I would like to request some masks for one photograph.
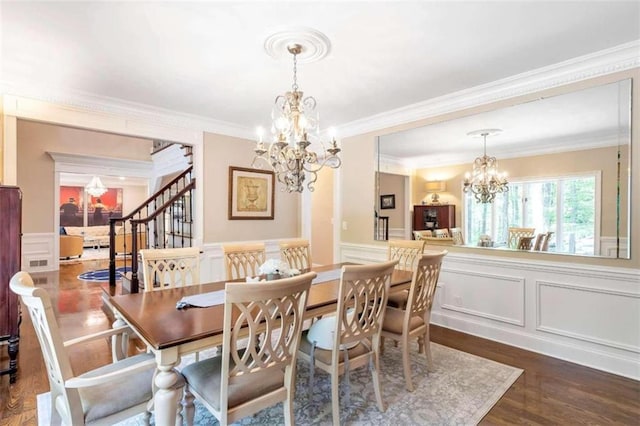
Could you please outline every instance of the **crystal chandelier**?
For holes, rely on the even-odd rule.
[[[303,97],[303,92],[298,90],[297,77],[297,55],[303,51],[303,46],[299,44],[292,44],[287,46],[287,50],[293,55],[293,79],[292,90],[276,97],[271,114],[272,123],[271,130],[274,139],[267,147],[262,139],[262,129],[258,130],[259,139],[254,150],[255,154],[252,166],[261,161],[266,162],[273,170],[279,182],[283,184],[288,192],[303,192],[305,184],[309,190],[313,192],[318,171],[325,166],[336,168],[340,167],[341,161],[337,154],[341,151],[333,137],[327,149],[321,142],[322,150],[321,156],[309,149],[311,143],[310,139],[317,136],[319,132],[319,117],[316,111],[316,100],[312,97]]]
[[[464,178],[464,193],[472,192],[477,202],[482,203],[491,203],[495,198],[496,194],[501,193],[508,192],[508,184],[506,172],[499,173],[497,165],[497,161],[495,157],[490,157],[486,155],[486,140],[487,136],[501,133],[501,129],[483,129],[468,133],[469,136],[479,136],[483,137],[484,151],[482,157],[476,158],[473,164],[473,170],[471,173],[467,172]]]
[[[85,188],[87,193],[94,197],[99,197],[106,193],[107,189],[102,183],[98,176],[94,176],[90,182]]]

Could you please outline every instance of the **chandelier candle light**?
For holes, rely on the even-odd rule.
[[[336,168],[340,167],[341,161],[337,154],[341,151],[338,147],[334,135],[326,150],[322,143],[322,156],[309,149],[312,137],[317,137],[319,133],[319,114],[315,111],[317,102],[313,97],[303,97],[303,92],[299,90],[297,82],[297,57],[305,48],[300,44],[294,43],[288,45],[287,49],[293,56],[293,79],[292,90],[276,97],[271,114],[272,123],[271,130],[273,141],[267,145],[263,142],[263,130],[258,128],[258,140],[254,151],[256,155],[253,160],[252,166],[261,161],[266,162],[273,170],[279,182],[283,184],[288,192],[303,192],[305,184],[310,191],[314,191],[314,185],[317,180],[317,173],[325,166]]]
[[[468,133],[469,136],[479,136],[483,137],[483,143],[484,147],[483,156],[476,158],[473,164],[473,170],[471,173],[467,172],[464,178],[464,193],[472,192],[475,198],[478,203],[491,203],[495,198],[496,194],[501,193],[508,192],[508,184],[506,172],[500,173],[498,169],[496,157],[490,157],[486,155],[486,140],[487,136],[502,133],[501,129],[482,129]]]

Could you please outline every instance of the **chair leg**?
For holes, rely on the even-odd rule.
[[[380,366],[379,359],[379,353],[377,348],[374,348],[374,352],[370,355],[373,357],[372,380],[373,378],[374,389],[378,406],[379,412],[385,412],[386,408],[383,403],[380,384],[379,375]]]
[[[193,395],[189,390],[187,385],[185,385],[184,394],[184,408],[183,408],[185,415],[186,426],[193,426],[195,412],[194,399],[195,399]]]
[[[402,346],[402,352],[403,366],[406,385],[407,390],[411,393],[414,389],[412,384],[411,373],[411,369],[409,349],[409,337],[407,333],[404,333],[402,337],[403,341]]]
[[[335,365],[331,374],[331,383],[332,405],[332,410],[333,426],[340,426],[340,415],[339,392],[339,378],[338,369]]]
[[[384,348],[385,338],[386,337],[382,336],[380,338],[380,354],[383,355],[384,353]]]
[[[295,391],[294,389],[288,389],[287,392],[288,393],[287,397],[283,402],[285,426],[290,426],[294,425],[294,421],[293,404],[292,404]]]
[[[429,328],[427,327],[425,334],[423,338],[424,340],[423,345],[425,349],[427,360],[428,371],[433,371],[433,363],[431,350],[430,345],[430,343]]]

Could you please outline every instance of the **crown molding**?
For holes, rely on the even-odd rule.
[[[338,127],[338,131],[342,138],[375,131],[481,105],[541,91],[600,76],[640,67],[640,39],[627,43],[548,66],[529,71],[489,83],[445,95],[354,121]]]
[[[342,138],[371,132],[505,99],[537,92],[575,82],[634,68],[640,67],[640,39],[631,42],[503,79],[438,97],[354,121],[338,127],[338,132]],[[80,109],[141,119],[148,123],[185,128],[253,140],[255,136],[254,130],[238,124],[217,120],[204,116],[194,115],[114,98],[99,96],[90,93],[74,90],[63,90],[51,87],[34,87],[14,84],[0,79],[0,94],[34,99],[68,106]]]
[[[66,90],[50,87],[34,87],[14,84],[0,79],[0,94],[32,99],[89,111],[127,117],[162,126],[176,127],[226,135],[241,138],[250,139],[254,138],[254,130],[245,127],[237,124],[213,119],[203,116],[194,115],[157,107],[151,105],[133,102],[115,98],[100,96],[86,92],[74,90]]]

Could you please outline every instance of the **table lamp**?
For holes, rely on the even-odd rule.
[[[436,180],[437,181],[427,181],[425,184],[425,189],[428,194],[431,193],[432,195],[431,200],[431,204],[436,205],[440,205],[438,193],[446,190],[446,186],[444,181],[440,181]]]

